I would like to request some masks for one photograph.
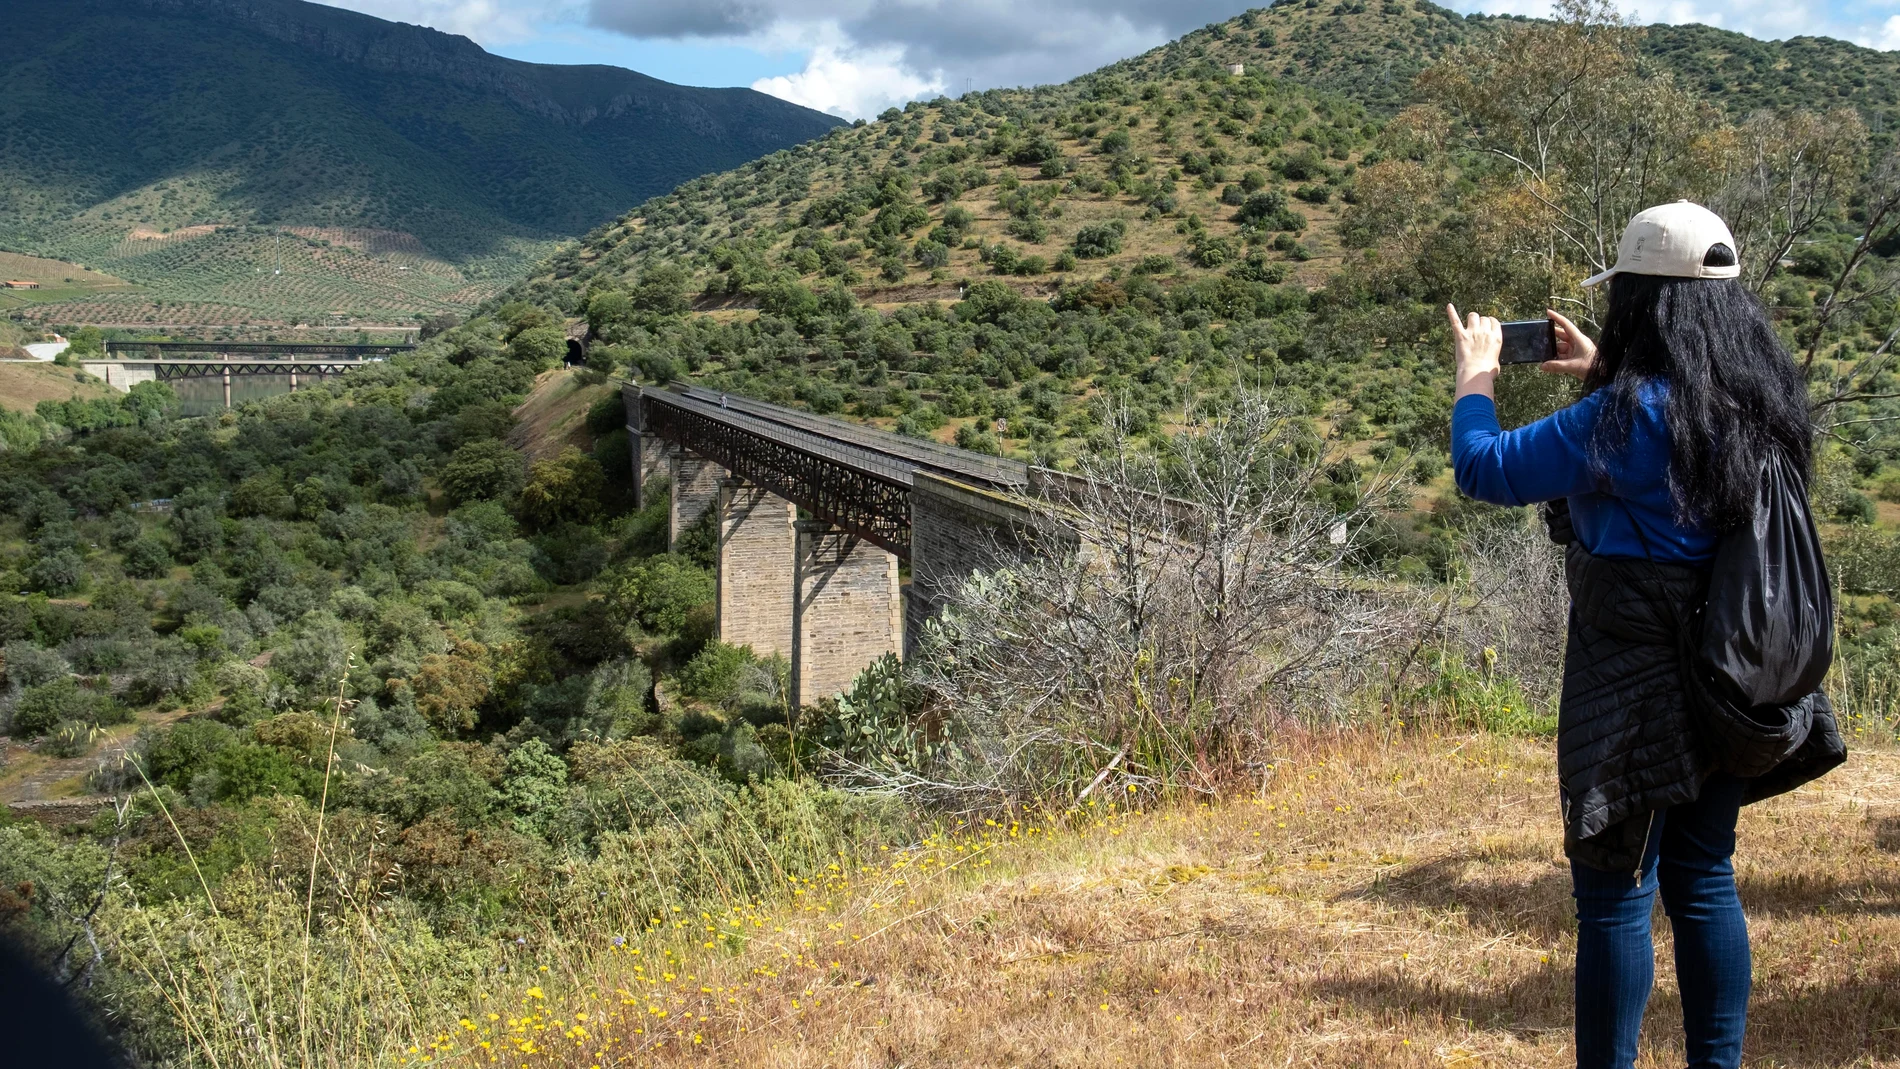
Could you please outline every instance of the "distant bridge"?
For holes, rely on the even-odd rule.
[[[669,388],[624,386],[636,494],[644,504],[645,484],[664,471],[670,480],[669,546],[712,509],[718,536],[717,614],[720,639],[764,655],[785,654],[791,662],[793,707],[839,691],[881,654],[903,650],[940,606],[946,587],[990,563],[998,549],[1021,548],[1020,536],[1031,517],[1016,495],[1036,492],[1064,476],[1025,464],[697,387],[676,384]],[[900,587],[900,561],[910,565],[911,583]]]
[[[105,358],[79,361],[80,366],[104,379],[112,387],[126,393],[137,383],[192,378],[222,378],[226,407],[231,403],[232,376],[255,375],[289,375],[291,389],[297,388],[299,377],[325,377],[416,348],[407,344],[370,344],[107,341]]]

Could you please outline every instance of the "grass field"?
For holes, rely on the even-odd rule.
[[[112,391],[103,381],[72,368],[37,362],[29,363],[0,363],[0,406],[17,411],[30,412],[42,400],[66,401],[74,397],[87,398],[107,395]]]
[[[1569,1034],[1575,929],[1556,816],[1553,765],[1547,740],[1364,734],[1290,742],[1260,790],[1209,805],[1128,813],[1106,802],[1061,831],[1032,817],[949,836],[875,865],[795,888],[787,906],[734,905],[723,914],[673,920],[679,943],[602,944],[584,956],[551,955],[517,984],[503,983],[433,1039],[433,1064],[484,1065],[497,1049],[511,1065],[690,1064],[801,1066],[1563,1066],[1575,1063]],[[1900,1065],[1900,753],[1860,752],[1825,781],[1744,811],[1737,872],[1754,939],[1756,984],[1748,1048],[1749,1065],[1828,1067]],[[1658,914],[1658,983],[1639,1067],[1682,1064],[1667,925]]]

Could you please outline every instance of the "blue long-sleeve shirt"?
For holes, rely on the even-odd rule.
[[[1574,531],[1584,548],[1599,556],[1700,564],[1712,560],[1716,539],[1710,533],[1676,523],[1667,482],[1671,441],[1664,417],[1662,391],[1652,391],[1635,416],[1627,444],[1603,485],[1590,468],[1587,449],[1605,394],[1600,390],[1544,419],[1507,432],[1500,428],[1493,399],[1473,394],[1457,400],[1452,414],[1452,460],[1456,484],[1467,495],[1492,504],[1519,506],[1567,497]]]

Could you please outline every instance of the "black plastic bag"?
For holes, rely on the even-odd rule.
[[[1831,584],[1808,501],[1805,481],[1779,449],[1766,462],[1753,521],[1723,535],[1717,548],[1709,588],[1691,660],[1698,685],[1690,688],[1713,756],[1727,772],[1744,778],[1764,774],[1796,751],[1806,739],[1813,722],[1814,697],[1831,664],[1834,645],[1834,609]]]

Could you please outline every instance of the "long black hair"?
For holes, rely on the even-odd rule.
[[[1804,379],[1755,296],[1734,279],[1688,279],[1623,273],[1613,276],[1597,359],[1583,386],[1607,392],[1590,447],[1591,469],[1606,480],[1628,438],[1643,395],[1660,385],[1666,396],[1664,416],[1672,444],[1668,482],[1677,522],[1718,533],[1751,518],[1768,450],[1779,447],[1805,477],[1811,462],[1811,425]],[[1718,243],[1704,261],[1708,267],[1734,264],[1734,251]]]

